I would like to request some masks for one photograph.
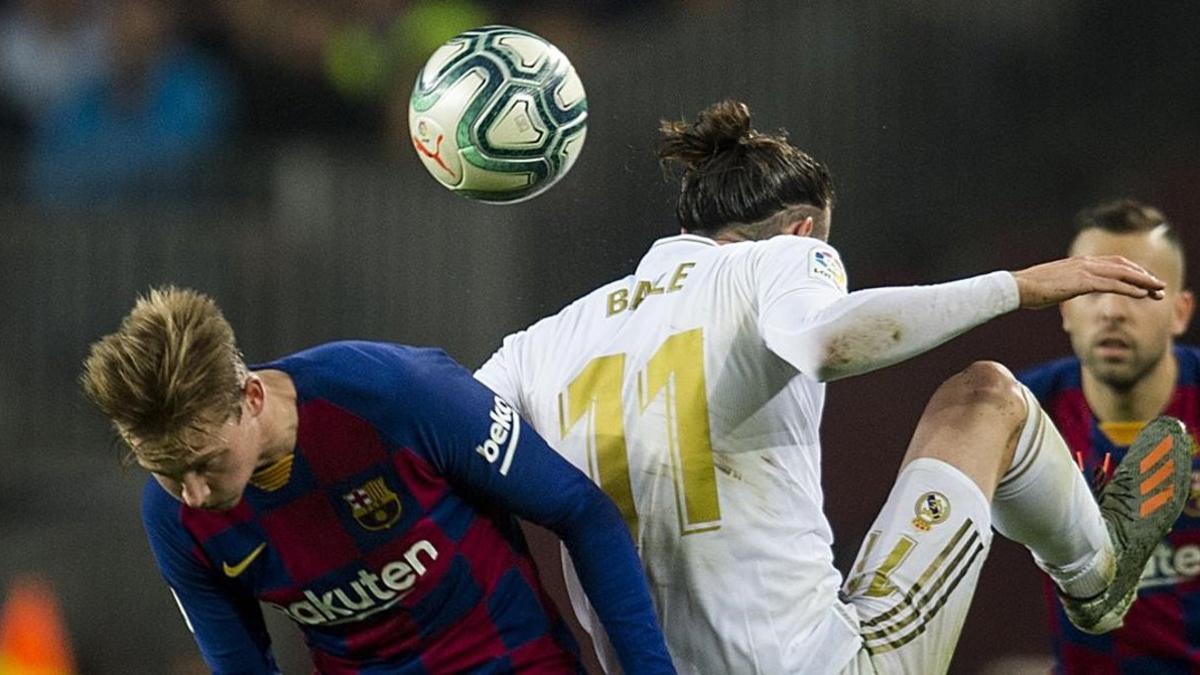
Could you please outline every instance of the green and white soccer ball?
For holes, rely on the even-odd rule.
[[[464,196],[488,202],[511,203],[528,199],[548,189],[568,172],[581,151],[586,133],[587,103],[582,83],[568,59],[553,45],[533,33],[505,26],[487,26],[463,32],[435,50],[420,72],[410,99],[409,118],[411,140],[425,168],[444,186]]]

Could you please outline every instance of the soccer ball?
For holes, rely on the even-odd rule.
[[[587,105],[582,83],[566,57],[553,45],[533,33],[505,26],[488,26],[463,32],[435,50],[419,74],[410,99],[409,112],[410,135],[417,154],[428,171],[443,185],[461,195],[488,202],[511,203],[528,199],[548,189],[570,169],[582,149],[586,133]]]

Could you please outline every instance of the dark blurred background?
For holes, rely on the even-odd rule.
[[[1193,3],[1051,0],[980,3],[934,0],[881,3],[782,0],[598,1],[579,3],[510,0],[0,0],[0,596],[34,574],[55,591],[79,673],[202,673],[189,635],[151,560],[137,514],[142,472],[119,467],[121,454],[101,418],[86,407],[74,382],[88,343],[114,327],[140,291],[165,281],[197,287],[218,297],[252,362],[333,338],[357,337],[441,345],[470,368],[479,365],[504,336],[631,268],[653,239],[673,232],[673,186],[654,159],[657,121],[689,115],[730,96],[748,102],[760,129],[786,128],[795,143],[830,165],[839,191],[832,240],[845,257],[853,288],[938,281],[1041,262],[1064,252],[1074,211],[1099,199],[1130,195],[1160,206],[1184,233],[1195,264],[1200,234],[1200,8]],[[591,120],[582,159],[558,186],[530,202],[502,207],[471,203],[446,191],[424,172],[407,142],[406,103],[418,68],[435,46],[461,30],[490,22],[513,24],[546,36],[571,58],[587,89]],[[830,386],[824,433],[827,506],[844,570],[883,499],[926,399],[940,381],[976,358],[993,358],[1019,368],[1068,351],[1056,311],[1013,314],[904,365]],[[1043,670],[1048,647],[1040,581],[1026,553],[997,539],[956,656],[954,672]],[[281,660],[289,674],[309,668],[297,632],[270,612]]]

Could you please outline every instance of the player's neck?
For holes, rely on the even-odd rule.
[[[267,437],[266,446],[258,462],[259,466],[269,465],[289,454],[294,450],[298,425],[298,416],[296,404],[296,389],[289,375],[281,371],[273,370],[264,370],[255,372],[262,379],[266,393],[266,406],[265,433]]]
[[[1098,380],[1085,369],[1083,373],[1083,392],[1089,406],[1099,421],[1104,422],[1147,421],[1162,413],[1172,399],[1177,379],[1178,365],[1172,350],[1168,350],[1153,369],[1129,389],[1117,389]]]

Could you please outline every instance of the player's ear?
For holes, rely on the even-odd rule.
[[[1172,335],[1177,337],[1183,334],[1187,329],[1190,324],[1195,308],[1195,297],[1191,291],[1185,289],[1177,294],[1174,300],[1172,330]]]
[[[1070,301],[1067,301],[1059,304],[1062,328],[1065,333],[1071,333],[1070,312],[1069,307]]]
[[[243,397],[250,414],[255,416],[261,413],[265,405],[265,388],[261,378],[253,374],[249,374],[243,386]]]
[[[814,226],[814,219],[811,215],[801,220],[794,221],[785,226],[784,231],[787,234],[802,236],[811,236]]]

